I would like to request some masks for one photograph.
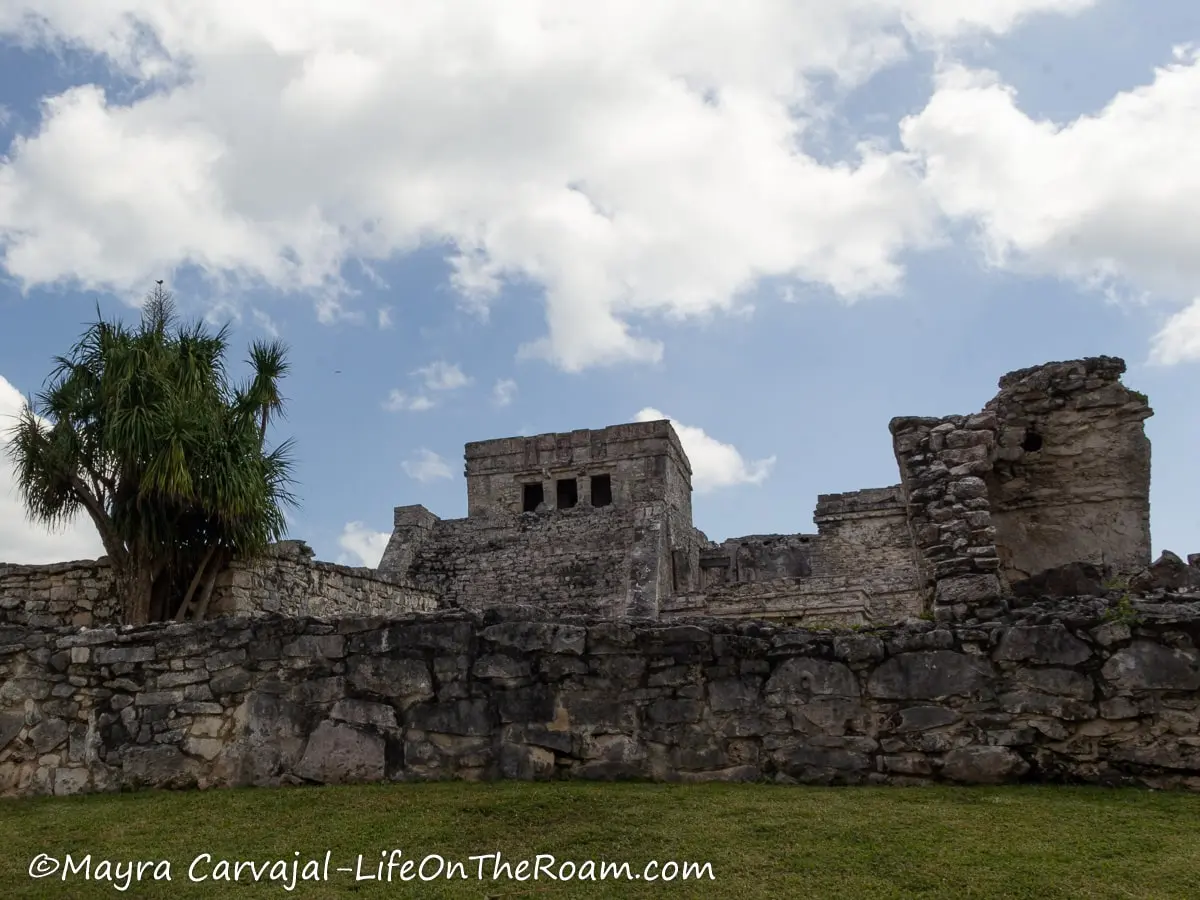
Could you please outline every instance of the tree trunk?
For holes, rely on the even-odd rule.
[[[148,564],[137,565],[131,560],[125,565],[115,568],[115,581],[118,593],[121,598],[123,614],[121,623],[129,625],[141,625],[149,622],[153,593],[154,581],[152,565]]]
[[[178,609],[175,616],[175,621],[183,621],[186,617],[193,597],[204,576],[211,560],[217,548],[216,544],[211,544],[193,576],[185,596]]]
[[[222,552],[217,557],[215,562],[210,568],[207,574],[201,596],[193,617],[198,622],[206,617],[217,578],[222,570],[229,564],[228,554]]]

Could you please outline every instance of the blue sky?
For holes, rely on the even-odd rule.
[[[413,3],[403,13],[330,0],[283,12],[266,2],[203,5],[145,0],[0,0],[0,414],[13,411],[95,313],[134,318],[138,299],[163,277],[187,313],[231,322],[238,357],[253,338],[278,335],[291,347],[288,416],[276,433],[297,440],[299,509],[292,530],[324,558],[374,565],[397,504],[422,503],[445,518],[466,514],[461,445],[473,439],[601,426],[659,413],[676,420],[696,470],[695,521],[713,540],[748,533],[811,531],[815,496],[898,481],[886,423],[894,415],[974,412],[993,396],[1000,374],[1040,362],[1106,353],[1128,360],[1127,384],[1151,396],[1153,549],[1200,550],[1197,390],[1200,386],[1200,77],[1200,15],[1183,2],[1015,0],[985,4],[864,0],[829,13],[826,3],[675,4]],[[0,465],[0,560],[25,563],[99,555],[89,523],[53,536],[27,524]]]

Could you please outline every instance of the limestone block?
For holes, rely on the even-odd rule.
[[[1148,641],[1136,641],[1130,646],[1115,653],[1106,661],[1102,669],[1102,676],[1123,691],[1140,690],[1169,690],[1186,691],[1200,689],[1200,651],[1173,649]]]
[[[385,773],[385,744],[381,737],[347,726],[327,721],[320,724],[309,739],[302,758],[295,768],[295,775],[308,780],[332,784],[383,780]]]
[[[999,783],[1019,778],[1029,770],[1029,764],[1020,756],[1008,748],[996,746],[973,746],[954,750],[946,754],[941,770],[943,775],[952,780],[968,783]]]
[[[873,671],[866,690],[870,696],[882,699],[932,699],[969,695],[986,687],[994,674],[989,663],[985,660],[952,651],[939,650],[924,652],[903,653],[889,659]]]
[[[768,681],[765,688],[768,703],[785,701],[789,697],[809,697],[817,695],[829,695],[849,697],[857,697],[861,694],[857,678],[845,664],[807,657],[795,657],[784,661]],[[770,695],[784,695],[775,698]]]
[[[1041,626],[1018,626],[1006,630],[994,655],[996,660],[1023,661],[1053,665],[1076,665],[1090,658],[1092,652],[1088,645],[1070,633],[1062,624]]]

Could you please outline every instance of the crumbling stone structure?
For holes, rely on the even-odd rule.
[[[468,516],[444,521],[421,505],[395,507],[393,533],[377,570],[353,569],[313,561],[297,542],[282,542],[265,560],[232,566],[216,587],[216,614],[359,615],[452,608],[483,609],[502,599],[549,616],[576,615],[667,620],[691,616],[776,620],[813,625],[894,623],[929,615],[944,621],[1001,615],[1012,596],[1070,584],[1085,593],[1107,577],[1138,573],[1150,563],[1149,510],[1150,453],[1142,422],[1152,414],[1144,396],[1121,385],[1122,360],[1100,357],[1022,369],[1001,378],[999,394],[978,413],[937,418],[902,417],[889,423],[901,484],[818,497],[815,534],[749,535],[714,543],[692,525],[691,466],[670,421],[622,424],[601,429],[474,442],[465,446]],[[0,566],[0,623],[99,625],[114,622],[117,612],[102,562],[43,567]]]
[[[902,484],[819,497],[815,515],[817,534],[754,535],[713,543],[691,524],[691,467],[670,422],[661,421],[467,444],[468,516],[444,521],[421,506],[396,507],[393,533],[379,570],[436,594],[449,606],[480,609],[501,594],[549,612],[666,618],[688,615],[850,623],[895,622],[930,612],[943,619],[1000,613],[1012,588],[1066,565],[1087,564],[1108,575],[1134,573],[1149,564],[1149,444],[1141,423],[1152,414],[1145,397],[1121,385],[1124,361],[1102,357],[1022,369],[1002,377],[999,394],[980,413],[939,418],[896,418],[890,424]]]
[[[999,395],[976,414],[891,421],[900,485],[819,497],[816,534],[754,535],[713,543],[691,524],[691,468],[676,434],[665,420],[467,445],[468,516],[444,521],[421,506],[400,507],[378,572],[316,562],[300,542],[281,543],[267,558],[232,567],[219,584],[212,621],[120,628],[109,625],[118,608],[103,561],[44,567],[0,566],[0,794],[69,794],[130,788],[325,783],[442,778],[626,778],[846,783],[1057,781],[1200,788],[1200,555],[1149,557],[1146,397],[1121,386],[1122,361],[1104,357],[1023,369],[1001,378]]]
[[[1126,364],[1117,358],[1102,357],[1056,363],[1011,372],[1000,380],[1000,392],[978,415],[893,419],[890,426],[906,495],[913,540],[920,555],[921,579],[939,618],[957,618],[997,611],[1004,595],[1022,582],[1072,564],[1090,564],[1106,575],[1133,574],[1150,564],[1151,555],[1149,524],[1150,449],[1142,424],[1152,413],[1145,396],[1119,383]]]
[[[691,468],[677,436],[667,421],[612,426],[606,429],[477,442],[466,446],[468,517],[443,521],[422,506],[397,507],[394,530],[378,571],[439,594],[449,606],[479,608],[502,596],[558,614],[601,611],[612,616],[657,616],[661,599],[688,582],[698,568],[699,539],[691,520]]]
[[[692,525],[691,466],[669,420],[475,443],[466,445],[467,518],[443,521],[420,505],[395,508],[395,530],[378,568],[384,573],[439,595],[448,606],[479,609],[492,604],[499,593],[549,613],[659,618],[702,613],[707,615],[840,621],[896,620],[920,612],[918,576],[900,487],[821,496],[817,510],[818,535],[751,535],[714,544]]]

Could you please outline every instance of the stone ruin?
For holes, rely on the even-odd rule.
[[[791,624],[858,626],[899,623],[926,615],[940,621],[994,617],[1024,597],[1079,595],[1145,570],[1151,559],[1149,523],[1150,448],[1142,424],[1152,413],[1145,396],[1122,385],[1123,360],[1100,357],[1020,369],[1001,378],[999,394],[978,413],[937,418],[900,417],[889,423],[901,483],[817,497],[814,533],[751,535],[713,542],[693,525],[690,462],[669,420],[469,443],[465,450],[468,516],[444,520],[420,505],[395,507],[393,533],[377,568],[352,568],[314,560],[303,541],[280,542],[263,560],[234,564],[217,583],[213,608],[216,615],[391,615],[440,609],[481,610],[502,603],[548,618],[570,615],[667,621],[691,617],[772,620]],[[100,625],[114,622],[118,610],[104,560],[41,566],[0,566],[0,623]]]
[[[890,423],[901,484],[818,497],[815,534],[751,535],[714,543],[692,525],[691,465],[668,420],[470,443],[465,447],[468,517],[443,521],[421,505],[396,507],[394,529],[378,571],[440,596],[445,606],[480,609],[504,595],[550,615],[570,613],[662,619],[687,615],[851,624],[898,622],[931,611],[939,620],[1000,613],[1008,596],[1052,581],[1055,573],[1083,566],[1094,580],[1137,573],[1151,561],[1149,521],[1150,448],[1142,424],[1152,413],[1145,396],[1122,385],[1123,360],[1101,357],[1020,369],[1001,378],[999,394],[978,413],[937,418],[900,417]]]
[[[891,421],[899,485],[818,497],[815,534],[755,535],[713,543],[692,525],[690,465],[676,434],[665,420],[467,445],[468,516],[444,521],[419,505],[396,508],[394,532],[376,571],[317,562],[301,542],[284,542],[263,559],[233,565],[217,587],[214,620],[121,627],[104,560],[46,566],[0,566],[0,795],[71,794],[111,790],[456,778],[722,780],[828,784],[1039,781],[1200,789],[1200,555],[1150,557],[1147,398],[1122,386],[1123,361],[1100,357],[1019,370],[1001,378],[999,394],[977,414]]]

